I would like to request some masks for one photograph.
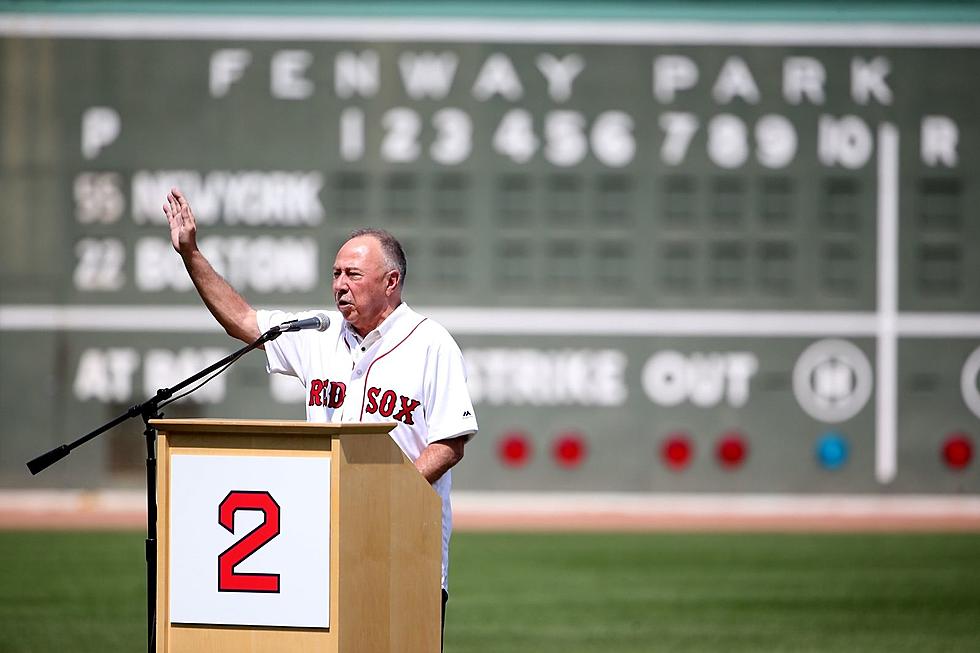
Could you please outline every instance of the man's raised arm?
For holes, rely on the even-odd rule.
[[[260,336],[255,311],[242,296],[230,286],[227,281],[218,274],[199,250],[196,241],[196,222],[192,211],[186,199],[178,189],[173,188],[168,196],[163,210],[169,222],[172,244],[180,256],[197,291],[211,313],[231,337],[250,343]]]

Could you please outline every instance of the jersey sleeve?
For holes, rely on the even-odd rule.
[[[283,334],[264,345],[267,358],[267,371],[271,373],[278,373],[297,377],[302,383],[306,384],[306,362],[309,358],[309,338],[311,334],[316,332],[311,330]],[[297,313],[292,313],[276,310],[256,310],[256,317],[259,330],[263,333],[273,326],[289,320],[302,319],[315,315],[317,311],[308,311]]]
[[[466,435],[472,436],[477,432],[478,427],[472,402],[467,386],[465,364],[459,347],[447,332],[432,348],[427,363],[425,385],[425,411],[428,430],[426,440],[428,444],[438,441]]]

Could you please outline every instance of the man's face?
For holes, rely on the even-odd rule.
[[[387,268],[380,244],[373,236],[361,236],[348,241],[339,250],[334,263],[332,291],[337,308],[362,336],[374,329],[383,319],[389,306],[389,298],[398,288],[391,276],[398,275]]]

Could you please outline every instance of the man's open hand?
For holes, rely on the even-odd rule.
[[[185,197],[177,188],[173,188],[167,198],[167,203],[163,205],[163,210],[168,220],[170,228],[172,245],[181,256],[185,257],[197,250],[196,237],[196,222],[192,211]]]

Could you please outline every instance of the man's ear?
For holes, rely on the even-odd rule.
[[[400,272],[396,269],[395,269],[388,272],[388,276],[386,284],[386,295],[390,296],[392,294],[398,289],[400,282]]]

